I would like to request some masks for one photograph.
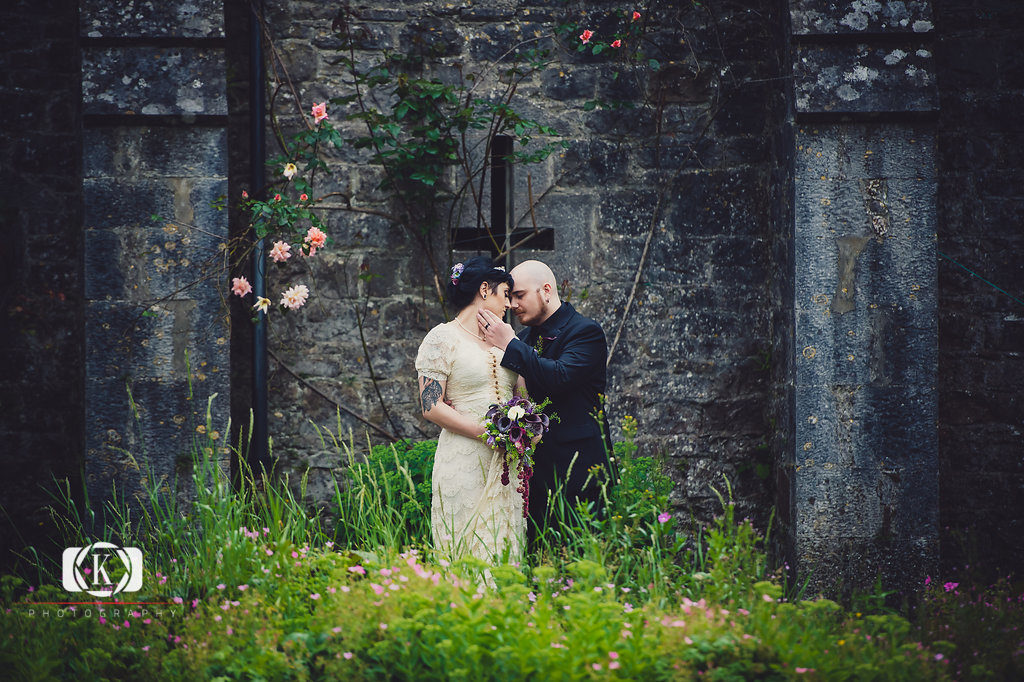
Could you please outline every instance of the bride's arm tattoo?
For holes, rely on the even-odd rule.
[[[440,399],[442,395],[442,389],[440,383],[436,380],[427,377],[423,377],[423,387],[421,393],[421,401],[424,412],[428,412]]]

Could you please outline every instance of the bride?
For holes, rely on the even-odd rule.
[[[491,404],[510,399],[518,384],[526,394],[524,382],[518,375],[501,366],[503,351],[484,342],[477,328],[477,311],[484,308],[501,318],[509,308],[511,277],[488,257],[479,256],[453,266],[448,289],[449,302],[458,313],[452,321],[434,326],[423,339],[415,361],[423,417],[442,427],[433,466],[431,521],[433,548],[451,558],[469,555],[491,563],[496,560],[519,561],[522,555],[526,526],[522,498],[514,486],[501,484],[502,460],[500,453],[479,439],[484,432],[484,415]]]

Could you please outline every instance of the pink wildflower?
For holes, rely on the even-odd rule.
[[[237,277],[232,279],[232,292],[239,297],[243,297],[248,294],[251,293],[252,289],[251,285],[245,277]]]
[[[238,588],[236,588],[240,591],[243,591],[247,590],[249,586],[246,584],[241,584],[243,585],[238,585]]]
[[[282,296],[281,305],[293,310],[300,308],[306,301],[308,297],[308,288],[304,285],[295,285],[286,290]]]
[[[323,120],[328,118],[328,115],[326,111],[326,101],[321,103],[312,105],[311,114],[316,125]]]
[[[314,600],[319,600],[321,596],[319,593],[312,593],[311,595],[310,593],[310,598]]]
[[[592,666],[593,670],[597,671],[601,671],[602,667],[600,663],[593,663]]]
[[[658,522],[662,524],[666,523],[671,519],[671,515],[667,512],[662,512],[657,518]]]
[[[594,32],[586,28],[579,37],[579,38],[583,44],[588,44],[594,34]]]
[[[218,590],[223,590],[226,588],[226,584],[222,583],[221,583],[216,586]]]
[[[610,669],[616,669],[620,668],[620,664],[619,661],[611,661],[608,665],[609,670]]]
[[[351,652],[345,652],[344,651],[343,656],[346,660],[349,660],[353,658],[353,653]]]
[[[954,590],[958,587],[959,583],[953,582],[948,582],[943,585],[945,592],[950,592]]]
[[[348,571],[351,572],[356,573],[360,575],[365,575],[366,573],[365,569],[360,565],[355,565],[348,568]]]

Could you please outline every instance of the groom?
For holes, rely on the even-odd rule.
[[[587,482],[589,468],[601,464],[608,466],[606,447],[608,428],[595,417],[601,408],[599,395],[605,392],[607,351],[605,335],[598,323],[580,314],[567,302],[560,301],[554,276],[550,268],[540,261],[530,260],[517,265],[510,273],[514,281],[511,297],[511,309],[525,327],[517,336],[511,326],[489,311],[483,310],[478,313],[479,332],[487,342],[505,351],[501,365],[523,376],[531,398],[539,402],[546,397],[552,401],[546,412],[556,414],[561,420],[553,422],[534,454],[535,470],[530,486],[531,531],[544,527],[548,493],[562,482],[565,499],[572,505],[577,498],[600,505],[598,486],[593,479]]]

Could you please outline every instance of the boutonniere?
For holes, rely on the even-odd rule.
[[[542,354],[545,342],[554,341],[558,336],[546,337],[542,336],[538,336],[537,340],[535,341],[534,348],[538,355]]]

